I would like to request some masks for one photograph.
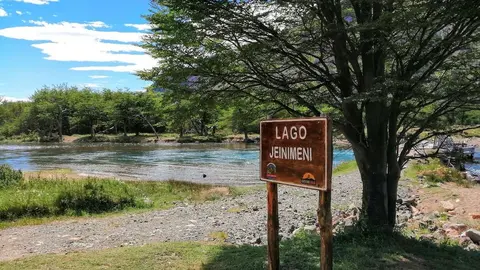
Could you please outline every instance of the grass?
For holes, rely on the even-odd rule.
[[[357,170],[358,168],[356,162],[356,161],[352,160],[354,161],[343,162],[336,166],[333,170],[333,175],[341,175],[349,173]]]
[[[176,181],[159,182],[131,181],[123,181],[91,178],[74,180],[69,180],[64,178],[50,179],[35,178],[31,176],[28,180],[23,180],[19,183],[0,188],[0,228],[22,225],[37,224],[69,217],[73,217],[97,215],[103,215],[107,213],[118,213],[156,209],[166,209],[174,206],[176,201],[202,202],[214,200],[224,196],[235,196],[247,192],[247,188],[239,189]]]
[[[465,131],[462,134],[462,136],[467,137],[480,137],[480,128],[475,128],[477,129],[473,129]]]
[[[215,242],[206,242],[159,243],[138,247],[115,248],[96,251],[70,253],[63,255],[43,255],[7,262],[0,263],[0,269],[16,269],[20,270],[31,269],[229,269],[233,270],[258,269],[266,269],[266,246],[236,246]],[[462,270],[477,269],[480,258],[480,252],[466,251],[452,243],[436,244],[399,234],[392,236],[386,236],[378,235],[368,236],[351,233],[339,235],[334,238],[334,269],[344,269],[348,270],[363,269],[457,269]],[[280,257],[281,269],[319,269],[319,253],[320,241],[319,236],[301,232],[295,238],[280,242]],[[214,235],[220,238],[226,236],[220,233]]]
[[[422,162],[413,162],[405,169],[404,174],[405,177],[415,181],[420,177],[423,177],[427,184],[434,186],[439,183],[452,182],[464,187],[471,187],[471,182],[465,179],[463,175],[456,169],[447,167],[442,164],[439,159],[429,159]]]

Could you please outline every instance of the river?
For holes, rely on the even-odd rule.
[[[10,164],[13,168],[28,171],[59,169],[70,169],[81,175],[112,177],[123,179],[162,180],[173,179],[207,183],[240,185],[258,183],[259,173],[259,152],[258,145],[234,144],[82,144],[22,144],[20,145],[0,145],[0,164]],[[353,160],[353,154],[351,150],[334,150],[334,166],[342,162]],[[480,175],[480,163],[466,164],[467,169],[474,173]],[[476,160],[480,160],[480,152],[476,152],[475,156]]]
[[[258,183],[259,173],[259,145],[232,144],[97,144],[24,144],[20,145],[0,145],[0,164],[9,164],[14,168],[29,171],[69,168],[75,172],[82,175],[115,177],[122,179],[165,180],[171,179],[220,184],[249,184]],[[334,166],[340,162],[353,160],[353,153],[349,150],[335,150],[334,155]]]

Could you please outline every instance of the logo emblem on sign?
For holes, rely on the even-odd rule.
[[[270,164],[267,164],[267,173],[266,178],[268,179],[272,179],[272,180],[276,179],[276,165],[272,163],[268,163]]]
[[[311,173],[305,173],[302,178],[301,181],[304,184],[315,184],[316,181],[314,175]]]

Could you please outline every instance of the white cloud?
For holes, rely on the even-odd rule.
[[[0,7],[0,17],[4,17],[8,16],[8,14],[4,9]]]
[[[32,46],[39,49],[46,55],[45,59],[57,61],[94,62],[112,63],[115,65],[107,65],[97,66],[91,65],[76,67],[72,67],[71,70],[84,71],[103,71],[126,72],[133,72],[154,66],[157,62],[152,57],[144,53],[144,49],[134,45],[142,40],[143,33],[135,32],[99,31],[98,28],[109,28],[104,22],[98,21],[83,23],[62,22],[58,23],[50,23],[43,21],[29,20],[30,26],[22,26],[0,29],[0,36],[31,41],[37,41]]]
[[[101,75],[93,75],[89,76],[90,78],[95,79],[102,79],[109,78],[109,76]]]
[[[16,14],[21,15],[24,13],[20,11],[16,11]]]
[[[17,2],[22,2],[32,4],[38,5],[42,5],[49,4],[51,2],[59,2],[59,0],[14,0]]]
[[[0,96],[0,101],[4,101],[15,102],[22,101],[27,102],[31,100],[27,98],[19,98],[4,96]]]
[[[100,87],[100,85],[95,83],[85,83],[80,86],[91,88],[96,88]]]
[[[151,29],[151,25],[149,24],[124,24],[125,26],[130,27],[136,28],[138,30],[142,31],[146,30],[150,30]]]

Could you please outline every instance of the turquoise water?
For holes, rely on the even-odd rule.
[[[466,166],[465,166],[467,170],[472,172],[472,173],[477,175],[480,176],[480,152],[475,152],[474,156],[474,160],[475,162],[470,164],[466,164]]]
[[[135,145],[131,144],[60,144],[28,145],[0,145],[0,164],[4,163],[9,164],[16,169],[27,171],[64,168],[71,169],[80,174],[96,176],[110,176],[118,178],[153,180],[165,180],[172,179],[211,183],[227,184],[247,184],[258,183],[259,173],[259,154],[258,145],[232,144],[190,144],[186,145],[156,144]],[[334,155],[334,166],[341,162],[353,160],[353,153],[349,150],[335,150]]]

